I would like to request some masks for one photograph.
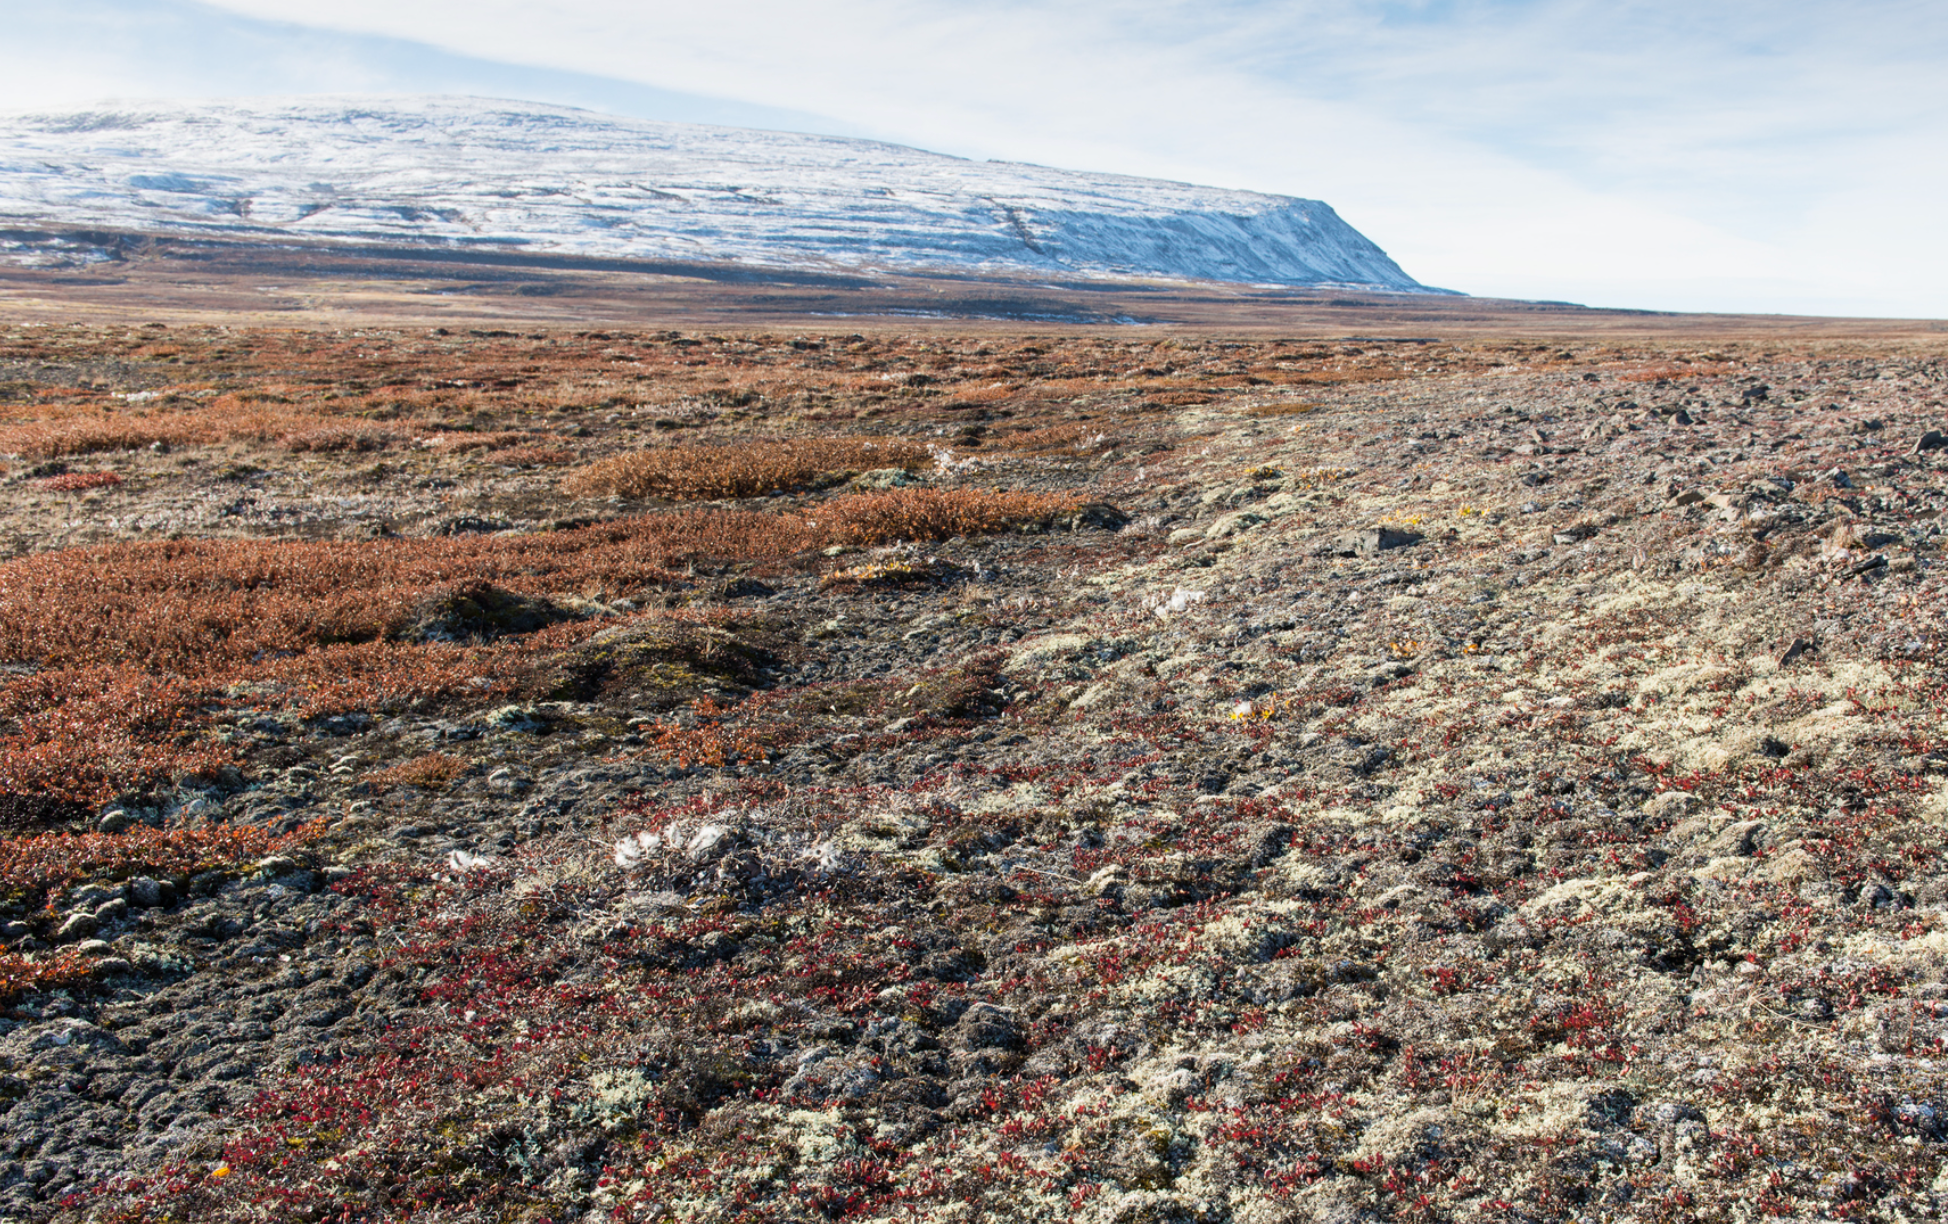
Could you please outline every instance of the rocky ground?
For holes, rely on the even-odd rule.
[[[0,565],[1,850],[0,1209],[19,1220],[1078,1220],[1091,1221],[1931,1219],[1948,1209],[1948,743],[1939,513],[1948,505],[1948,366],[1938,343],[1224,342],[1207,338],[331,332],[13,326],[0,332],[7,563]],[[713,473],[808,438],[918,444],[927,461],[804,473],[742,499],[702,501]],[[605,459],[687,446],[700,477],[644,497],[578,494]]]

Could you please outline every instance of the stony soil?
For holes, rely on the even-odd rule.
[[[204,407],[249,392],[404,426],[365,449],[299,451],[244,436],[12,462],[0,527],[24,557],[136,538],[332,538],[380,546],[483,532],[539,534],[679,508],[566,496],[564,473],[629,448],[759,436],[902,435],[939,445],[934,469],[838,473],[743,505],[805,516],[863,486],[1070,492],[1087,510],[1013,531],[737,562],[697,555],[632,588],[519,589],[414,622],[425,649],[493,649],[480,689],[325,713],[235,690],[184,731],[229,760],[78,806],[13,794],[0,1076],[0,1209],[13,1219],[1187,1221],[1933,1219],[1948,1209],[1948,737],[1940,514],[1948,505],[1948,364],[1939,346],[1219,342],[1208,339],[322,334],[14,328],[0,356],[14,423]],[[466,429],[524,431],[562,454],[519,465],[437,441]],[[56,877],[26,872],[51,846],[83,864]],[[123,483],[61,492],[47,481],[102,470]],[[235,836],[195,860],[145,847]],[[46,660],[5,661],[26,684]]]

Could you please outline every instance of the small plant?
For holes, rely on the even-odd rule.
[[[90,472],[73,472],[60,474],[37,481],[38,487],[55,492],[76,492],[94,489],[117,487],[125,483],[124,478],[116,473],[105,471]]]
[[[682,500],[746,497],[806,487],[826,474],[877,468],[924,469],[935,461],[926,447],[899,439],[862,437],[760,441],[720,446],[674,446],[626,454],[598,462],[570,476],[564,487],[581,496],[661,497]]]
[[[424,788],[439,788],[445,786],[465,772],[469,763],[462,758],[445,752],[433,752],[365,775],[364,780],[376,789],[384,789],[396,786],[412,786]]]

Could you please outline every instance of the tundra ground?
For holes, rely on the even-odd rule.
[[[1209,338],[9,326],[0,329],[0,669],[0,1208],[18,1220],[940,1220],[1163,1221],[1936,1219],[1948,1208],[1948,699],[1940,515],[1948,505],[1948,362],[1938,340],[1221,341]]]

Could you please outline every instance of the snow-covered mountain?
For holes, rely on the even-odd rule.
[[[146,104],[75,113],[0,116],[0,226],[96,227],[152,233],[297,237],[342,242],[469,245],[587,256],[866,270],[1142,276],[1423,291],[1385,253],[1319,201],[1010,163],[976,162],[889,144],[841,138],[623,119],[570,108],[469,98],[304,98],[229,102]]]

